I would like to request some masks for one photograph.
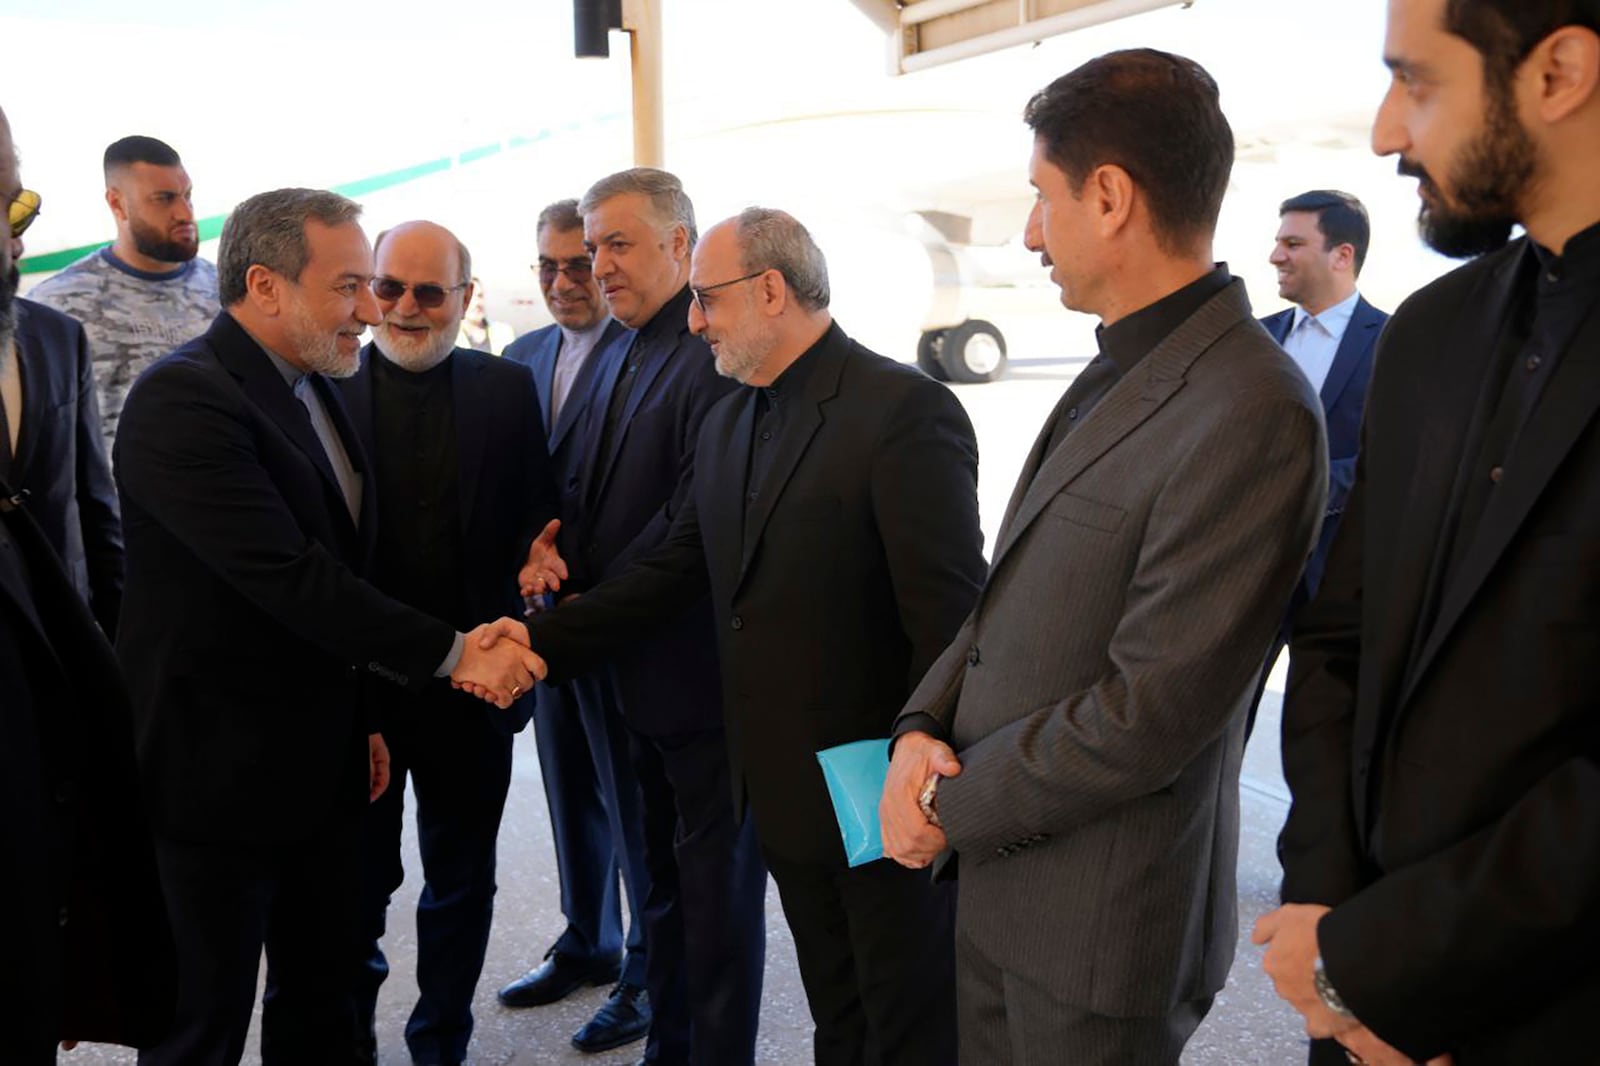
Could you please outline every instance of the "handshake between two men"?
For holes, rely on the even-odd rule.
[[[461,656],[449,676],[453,687],[505,710],[547,673],[545,661],[531,650],[528,630],[523,622],[503,616],[492,622],[482,624],[467,633]],[[518,575],[519,588],[525,599],[557,591],[569,572],[554,545],[561,522],[557,519],[549,522],[530,547],[528,558]]]

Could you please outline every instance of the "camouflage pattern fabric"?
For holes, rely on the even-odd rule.
[[[106,248],[93,252],[33,287],[26,297],[78,319],[88,336],[104,437],[109,454],[126,393],[142,371],[153,362],[206,330],[219,312],[215,266],[198,257],[171,275],[154,275],[128,267]]]

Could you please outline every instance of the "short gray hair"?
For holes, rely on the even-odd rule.
[[[579,209],[579,200],[569,198],[557,201],[545,207],[539,214],[536,225],[536,237],[543,234],[549,228],[553,228],[558,232],[567,232],[583,229],[583,219]]]
[[[746,274],[775,268],[782,274],[789,288],[803,307],[813,311],[826,309],[831,298],[825,257],[804,226],[784,211],[760,207],[749,207],[737,215],[736,236],[740,250],[741,268]]]
[[[473,277],[471,254],[464,242],[456,236],[455,241],[460,269],[459,284],[476,284],[478,279]],[[379,232],[373,242],[373,251],[375,257],[384,240],[389,236],[393,227]]]
[[[579,212],[586,215],[606,201],[623,194],[640,194],[647,198],[662,230],[681,224],[686,228],[689,248],[693,248],[698,238],[693,206],[679,179],[669,172],[649,167],[638,167],[612,174],[594,183],[585,193],[578,205]]]
[[[302,188],[286,188],[258,194],[239,204],[226,221],[221,236],[217,264],[219,300],[223,307],[231,307],[244,300],[247,294],[247,273],[252,265],[261,265],[297,283],[310,255],[304,225],[312,219],[330,227],[358,221],[362,210],[359,204],[333,192]]]

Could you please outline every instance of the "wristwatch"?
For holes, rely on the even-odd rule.
[[[1354,1014],[1345,1003],[1332,984],[1325,971],[1322,959],[1319,954],[1314,961],[1313,982],[1314,988],[1322,1004],[1333,1013],[1344,1018],[1353,1018]]]
[[[927,781],[919,793],[918,798],[919,808],[928,822],[935,827],[942,828],[942,823],[938,815],[936,806],[937,794],[937,786],[941,776],[935,773],[930,775]]]

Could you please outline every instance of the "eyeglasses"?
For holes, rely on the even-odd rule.
[[[698,307],[702,314],[706,314],[706,307],[704,301],[705,294],[743,282],[757,278],[767,273],[767,268],[747,275],[724,282],[698,288],[690,287],[692,301]]]
[[[9,224],[12,238],[16,239],[21,237],[36,219],[40,211],[42,199],[39,193],[24,188],[10,200],[8,211]]]
[[[585,284],[591,279],[593,272],[593,262],[588,256],[560,261],[542,259],[532,268],[537,272],[542,287],[547,287],[553,283],[558,274],[564,274],[574,284]]]
[[[411,285],[395,279],[386,277],[374,277],[370,284],[374,295],[380,300],[386,302],[398,302],[409,289],[418,306],[429,310],[438,308],[443,304],[449,294],[466,288],[469,283],[464,282],[447,288],[435,283],[423,283]]]

